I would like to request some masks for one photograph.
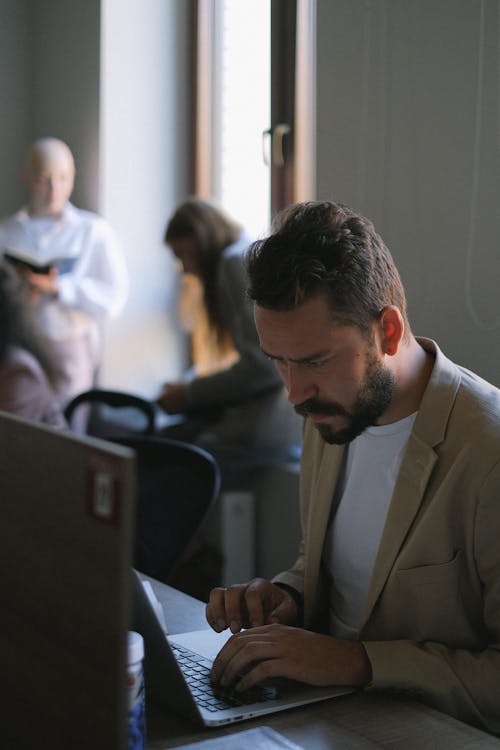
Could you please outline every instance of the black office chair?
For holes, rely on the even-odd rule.
[[[183,560],[193,539],[201,528],[219,492],[220,482],[220,471],[215,459],[206,451],[194,445],[171,438],[153,435],[155,427],[155,407],[153,403],[129,393],[97,389],[92,389],[76,396],[66,407],[65,415],[71,430],[131,447],[136,452],[137,478],[137,509],[135,531],[134,566],[142,572],[166,583]],[[86,423],[81,418],[81,409],[88,410],[90,405],[94,409]]]
[[[136,452],[138,488],[134,565],[138,570],[166,583],[184,559],[191,543],[203,525],[218,495],[220,484],[220,472],[215,460],[208,452],[196,446],[167,438],[146,436],[128,436],[116,438],[112,441],[132,448]]]
[[[156,410],[154,403],[136,395],[126,392],[94,388],[79,394],[70,401],[64,412],[67,422],[74,431],[106,439],[110,437],[125,436],[131,434],[154,434],[155,430]]]

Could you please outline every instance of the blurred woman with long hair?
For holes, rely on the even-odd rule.
[[[165,242],[177,257],[183,273],[194,275],[199,280],[202,291],[202,301],[210,335],[223,363],[217,370],[175,383],[166,383],[157,401],[167,414],[184,414],[192,417],[185,422],[185,436],[211,451],[221,464],[223,484],[239,483],[243,472],[275,462],[289,460],[301,439],[301,422],[288,402],[285,389],[274,365],[261,351],[253,314],[253,307],[246,294],[245,252],[252,240],[246,231],[221,208],[211,201],[190,198],[179,205],[169,220],[165,234]],[[234,355],[228,359],[230,349]]]
[[[54,395],[53,387],[57,382],[58,375],[42,343],[37,337],[31,324],[29,313],[29,301],[25,284],[19,276],[3,260],[0,264],[0,410],[12,413],[29,420],[47,424],[58,427],[65,427],[66,423]]]

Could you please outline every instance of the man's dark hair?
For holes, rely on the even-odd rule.
[[[61,373],[53,361],[52,356],[35,329],[32,317],[28,313],[29,307],[27,295],[29,291],[25,283],[11,267],[7,261],[0,260],[0,365],[7,359],[9,346],[19,346],[30,352],[38,361],[52,385],[57,386]]]
[[[405,292],[392,256],[371,222],[344,205],[332,202],[307,202],[294,205],[281,212],[275,219],[271,236],[253,243],[248,252],[246,262],[249,281],[248,295],[255,303],[263,308],[282,311],[291,310],[321,292],[326,293],[330,304],[333,318],[339,322],[357,326],[361,330],[367,332],[384,307],[390,305],[397,306],[404,318],[406,334],[409,334]]]

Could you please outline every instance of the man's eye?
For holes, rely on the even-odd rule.
[[[304,363],[307,368],[312,369],[319,369],[327,365],[334,360],[334,355],[322,359],[314,360],[309,360]]]

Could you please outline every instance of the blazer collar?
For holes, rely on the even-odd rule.
[[[435,364],[421,402],[413,430],[414,434],[426,444],[432,447],[436,446],[444,440],[450,415],[461,383],[461,374],[459,368],[444,355],[435,342],[429,339],[418,338],[420,345],[435,357]]]

